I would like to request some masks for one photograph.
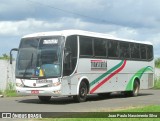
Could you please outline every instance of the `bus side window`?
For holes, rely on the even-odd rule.
[[[92,38],[88,37],[80,36],[80,56],[84,56],[87,57],[85,56],[92,57],[93,55],[93,51],[92,42]]]
[[[148,45],[147,48],[147,59],[149,60],[153,58],[153,46],[152,45]]]
[[[130,45],[131,51],[131,58],[134,59],[140,59],[140,53],[139,44],[135,43],[131,43]]]
[[[107,53],[106,48],[107,48],[106,45],[106,40],[100,39],[94,39],[94,55],[97,57],[106,57],[107,54],[106,51]]]
[[[140,45],[140,47],[141,59],[145,59],[143,60],[147,59],[147,54],[146,45]]]
[[[113,57],[111,58],[118,57],[119,56],[118,52],[119,54],[118,47],[118,41],[110,40],[108,42],[108,57]]]
[[[129,43],[125,42],[120,42],[120,46],[119,50],[120,54],[120,58],[122,58],[126,59],[130,58],[130,52],[129,47]]]

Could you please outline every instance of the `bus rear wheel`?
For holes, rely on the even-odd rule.
[[[127,91],[125,92],[125,96],[132,96],[133,97],[138,96],[140,87],[140,82],[139,84],[138,80],[135,80],[133,86],[133,90],[131,91]]]
[[[49,102],[51,98],[51,96],[38,96],[39,100],[42,102]]]
[[[83,81],[80,83],[79,90],[79,94],[74,96],[73,95],[73,99],[77,102],[85,102],[87,97],[87,93],[88,91],[86,83]]]

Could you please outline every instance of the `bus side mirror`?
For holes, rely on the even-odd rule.
[[[12,50],[11,48],[10,55],[10,64],[12,64],[13,59],[12,55],[12,51],[19,51],[19,49],[17,48],[13,48]]]

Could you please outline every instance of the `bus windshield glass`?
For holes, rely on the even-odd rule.
[[[62,41],[64,40],[63,37],[44,37],[42,38],[23,38],[20,45],[19,50],[16,66],[16,77],[19,78],[51,78],[58,77],[61,75],[62,53],[61,55],[62,50],[61,49]]]

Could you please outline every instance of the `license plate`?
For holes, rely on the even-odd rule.
[[[31,94],[39,94],[39,90],[31,90]]]
[[[52,83],[52,80],[36,80],[36,83],[40,83],[38,84],[43,83]]]

